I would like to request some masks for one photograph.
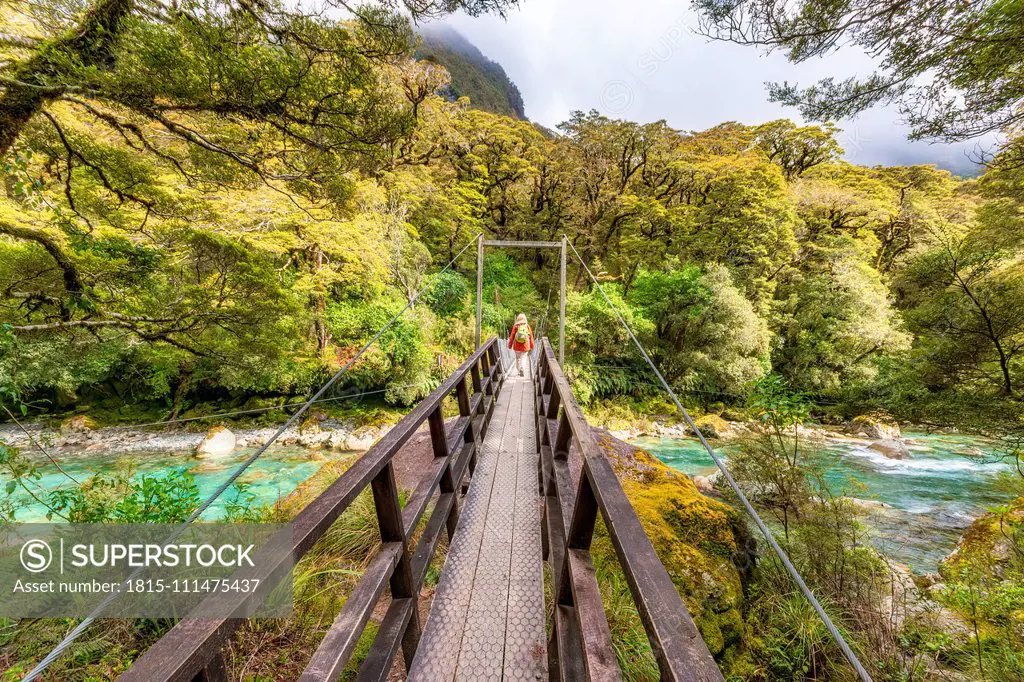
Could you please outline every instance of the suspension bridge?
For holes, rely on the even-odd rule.
[[[216,595],[218,613],[246,613],[252,600],[264,597],[364,491],[371,490],[381,544],[308,661],[300,680],[311,682],[341,679],[374,613],[384,609],[371,645],[358,668],[358,682],[384,682],[398,667],[402,677],[414,682],[500,680],[614,681],[622,679],[590,549],[599,516],[603,522],[664,680],[695,682],[724,679],[574,397],[563,370],[567,242],[491,242],[478,236],[452,259],[442,273],[472,244],[477,244],[477,349],[446,379],[293,519],[284,555],[264,556],[234,577],[259,579],[263,588],[255,593]],[[481,339],[482,266],[484,246],[561,249],[559,350],[541,338],[523,377],[505,370],[499,338]],[[118,678],[127,682],[216,682],[229,679],[222,650],[246,619],[242,617],[183,618]],[[579,254],[579,264],[608,303],[773,550],[825,624],[862,680],[871,679],[692,419]],[[427,289],[427,285],[191,515],[190,524],[279,436],[292,426]],[[393,461],[414,435],[426,428],[433,457],[403,505]],[[34,679],[101,615],[105,601],[30,672],[26,680]],[[421,609],[421,589],[444,536],[449,546],[429,608]]]
[[[382,596],[388,604],[374,641],[359,669],[358,681],[386,680],[399,655],[410,681],[468,680],[621,680],[589,548],[598,515],[602,517],[666,680],[722,680],[721,675],[670,578],[655,553],[607,458],[599,449],[547,339],[541,341],[531,370],[523,377],[507,375],[499,358],[497,337],[489,340],[294,519],[293,552],[297,560],[316,542],[364,489],[371,488],[382,543],[307,665],[301,680],[338,680]],[[242,620],[182,620],[120,677],[124,681],[226,680],[221,649]],[[400,506],[392,459],[424,423],[429,431],[434,458],[404,506]],[[417,602],[431,560],[445,534],[450,546],[424,623]],[[445,423],[444,402],[451,400],[459,415]],[[545,588],[545,561],[551,567]]]

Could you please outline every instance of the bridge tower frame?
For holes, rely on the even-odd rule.
[[[476,303],[475,338],[475,348],[479,349],[482,342],[482,310],[484,247],[527,248],[555,248],[560,249],[560,287],[559,310],[559,346],[558,350],[560,366],[564,367],[565,331],[566,285],[567,238],[564,234],[560,241],[527,241],[505,240],[485,240],[482,234],[477,239],[477,280]]]

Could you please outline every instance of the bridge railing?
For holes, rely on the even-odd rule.
[[[548,648],[550,677],[554,680],[621,680],[590,549],[599,512],[628,584],[664,680],[723,680],[720,672],[671,579],[651,544],[606,455],[601,451],[547,340],[541,342],[535,377],[541,492],[544,497],[543,543],[545,556],[552,564],[554,580],[553,628]]]
[[[450,540],[458,521],[458,490],[468,469],[471,476],[503,378],[496,337],[491,337],[447,379],[294,518],[289,541],[294,562],[304,556],[366,487],[371,488],[382,543],[307,665],[301,679],[309,682],[338,679],[348,662],[380,597],[389,586],[391,602],[357,677],[358,681],[385,681],[400,645],[407,667],[413,660],[421,630],[416,600],[444,528]],[[120,680],[146,682],[226,679],[226,668],[220,651],[244,618],[200,619],[182,619],[123,674]],[[400,504],[393,464],[394,457],[425,421],[428,425],[434,458],[403,508]],[[287,569],[287,556],[256,563],[262,584],[275,585]],[[460,415],[447,426],[442,412],[444,400],[455,393]],[[435,494],[435,504],[414,548],[409,544]],[[242,613],[246,603],[239,602],[237,613]]]

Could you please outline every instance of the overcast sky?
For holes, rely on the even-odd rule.
[[[830,75],[839,78],[871,72],[871,59],[853,47],[836,56],[799,65],[790,64],[781,53],[765,55],[756,48],[709,41],[693,32],[697,22],[687,0],[521,0],[520,8],[511,10],[506,20],[492,16],[476,18],[456,14],[446,20],[490,58],[500,63],[522,92],[528,117],[552,129],[572,111],[596,109],[609,116],[643,122],[665,119],[674,128],[700,131],[730,119],[751,125],[782,117],[801,120],[797,111],[768,101],[765,82],[787,80],[805,84]],[[977,142],[950,145],[908,142],[896,111],[877,109],[864,114],[855,120],[840,122],[844,130],[838,137],[848,160],[863,165],[933,163],[961,174],[973,174],[975,167],[968,157]]]

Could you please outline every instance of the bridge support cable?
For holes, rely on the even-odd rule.
[[[774,552],[778,557],[801,592],[815,610],[853,668],[863,682],[872,682],[872,678],[795,567],[785,551],[776,540],[751,503],[738,485],[723,461],[714,450],[696,424],[635,334],[573,245],[562,236],[586,273],[628,334],[644,359],[655,374],[661,386],[669,395],[671,399],[723,475],[727,482]]]
[[[535,337],[535,345],[531,354],[531,367],[535,371],[538,366],[540,345],[539,340],[544,338],[547,334],[548,320],[548,315],[550,307],[550,301],[553,285],[549,285],[544,312],[535,330],[534,339]],[[562,294],[564,298],[564,289]]]
[[[447,272],[469,247],[477,244],[482,237],[482,232],[472,239],[407,302],[405,306],[368,340],[350,360],[341,368],[308,400],[261,446],[236,469],[163,543],[169,543],[179,536],[209,508],[273,443],[302,417],[314,403],[318,402],[359,359],[368,349],[380,339],[389,328],[395,324],[438,279],[442,275]],[[106,598],[59,643],[23,678],[23,682],[29,682],[36,679],[78,638],[83,634],[102,613],[120,594],[120,588]],[[144,570],[140,567],[122,582],[122,588]]]

